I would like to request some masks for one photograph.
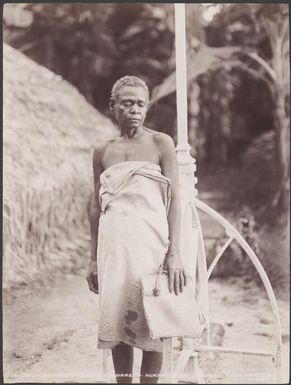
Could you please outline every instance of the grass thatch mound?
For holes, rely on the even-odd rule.
[[[74,87],[47,69],[42,67],[11,47],[4,45],[3,52],[4,90],[4,130],[3,134],[4,152],[4,203],[3,207],[4,245],[4,286],[8,287],[16,283],[21,283],[40,276],[42,271],[53,271],[64,268],[75,269],[88,262],[90,250],[89,243],[89,225],[86,208],[93,187],[92,168],[92,147],[106,135],[112,135],[114,128],[111,122],[92,107]]]

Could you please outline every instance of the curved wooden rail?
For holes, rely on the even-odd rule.
[[[193,210],[199,209],[211,217],[223,227],[224,227],[229,238],[227,240],[212,262],[207,272],[207,280],[203,285],[202,289],[200,292],[198,301],[202,303],[204,298],[208,295],[207,289],[208,285],[208,281],[216,265],[222,256],[224,252],[233,240],[236,240],[249,257],[256,269],[261,279],[267,293],[271,306],[274,317],[276,328],[276,352],[273,356],[275,361],[274,363],[277,370],[277,381],[280,382],[281,376],[281,364],[282,346],[281,327],[278,308],[275,296],[269,279],[259,259],[250,246],[238,231],[220,214],[197,198],[194,198],[191,202]],[[203,237],[200,222],[198,219],[199,226],[200,240],[203,243]],[[195,217],[199,218],[197,212]],[[221,351],[225,351],[222,348]],[[242,350],[241,353],[244,353]]]

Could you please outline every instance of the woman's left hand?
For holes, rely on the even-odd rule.
[[[169,248],[164,263],[164,267],[168,272],[168,276],[169,290],[171,293],[174,291],[176,295],[183,291],[184,286],[186,286],[187,282],[187,277],[183,265],[182,260],[178,251],[172,248]]]

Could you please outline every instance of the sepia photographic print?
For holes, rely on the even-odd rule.
[[[2,264],[3,358],[3,383],[166,383],[249,384],[288,383],[290,335],[289,312],[289,247],[290,97],[289,6],[287,2],[259,3],[70,3],[5,3],[3,9],[3,260]]]

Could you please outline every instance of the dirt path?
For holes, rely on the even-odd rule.
[[[225,330],[222,346],[250,350],[258,350],[275,351],[276,343],[274,336],[275,330],[274,319],[270,304],[264,290],[252,282],[238,278],[229,278],[225,280],[214,279],[210,285],[210,317],[212,321],[223,325]],[[202,357],[202,368],[204,362],[207,383],[273,383],[276,375],[271,357],[266,357],[224,353],[211,356],[206,353]],[[283,345],[282,380],[286,383],[289,378],[289,301],[277,298],[281,324]]]
[[[4,370],[5,382],[59,382],[90,383],[102,381],[102,356],[101,351],[96,350],[96,322],[98,311],[98,297],[88,291],[84,276],[71,276],[70,278],[56,283],[49,293],[43,292],[29,294],[24,290],[24,296],[4,306]],[[252,284],[235,278],[224,281],[212,280],[210,287],[211,309],[212,322],[222,323],[225,330],[223,345],[227,346],[265,349],[274,347],[271,337],[274,328],[269,304],[262,291]],[[272,371],[271,359],[237,355],[210,355],[204,352],[201,356],[201,365],[204,370],[207,383],[246,382],[244,383],[270,382]],[[289,328],[288,301],[279,300],[284,346],[284,357],[283,368],[285,383],[288,378],[287,370],[288,364]],[[134,370],[138,371],[141,355],[137,351]]]

